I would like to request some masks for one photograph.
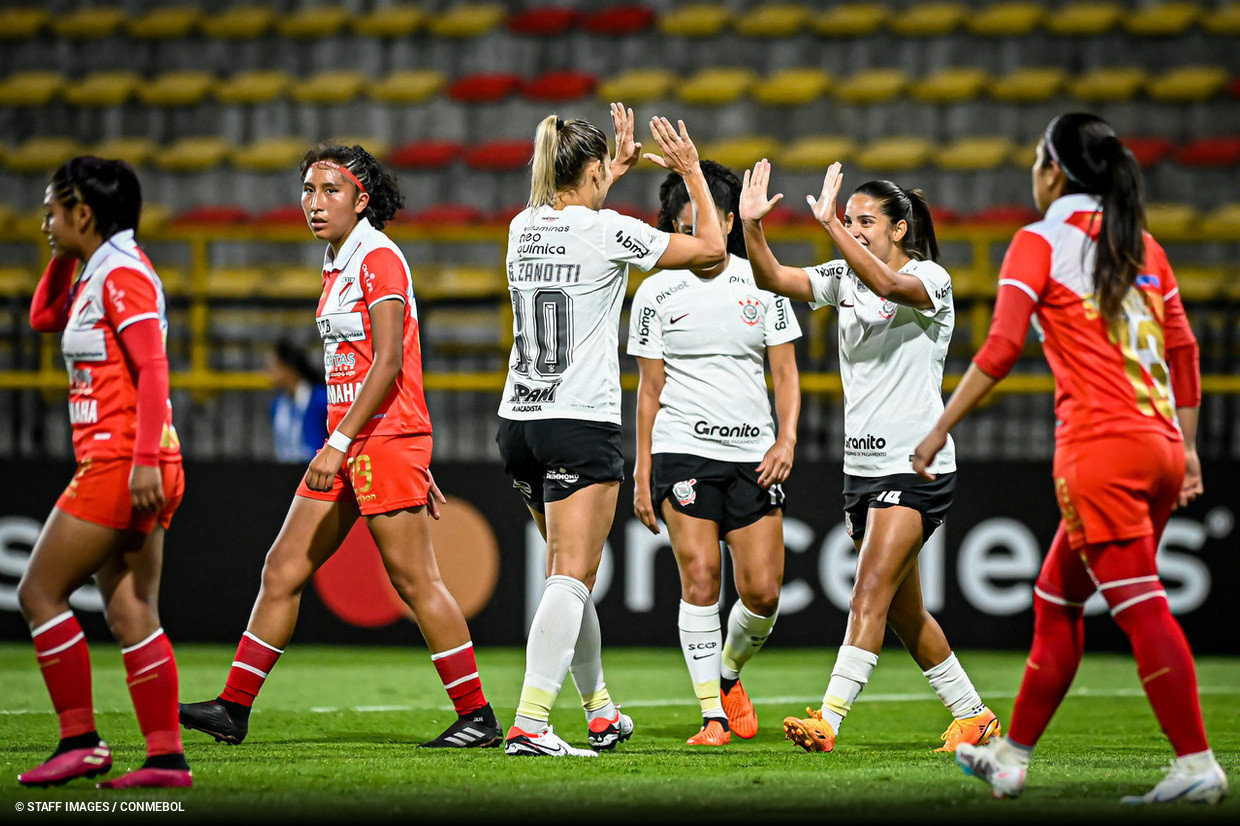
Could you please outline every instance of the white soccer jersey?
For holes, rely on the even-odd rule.
[[[845,401],[844,428],[844,472],[851,475],[870,477],[912,472],[911,457],[918,443],[933,428],[943,411],[942,380],[946,355],[954,327],[954,307],[949,273],[935,262],[911,260],[899,271],[921,279],[934,306],[922,310],[878,297],[860,281],[842,258],[807,269],[814,297],[811,307],[834,306],[838,312],[840,368]],[[954,444],[950,437],[929,469],[936,474],[955,471]]]
[[[627,352],[634,356],[663,360],[666,378],[652,432],[652,453],[682,453],[724,461],[760,461],[775,440],[775,430],[764,370],[766,348],[799,339],[801,330],[787,298],[756,288],[750,262],[733,254],[725,271],[712,279],[702,279],[687,270],[667,270],[649,277],[637,289],[631,310]]]
[[[549,206],[522,210],[510,224],[506,268],[514,315],[514,341],[498,415],[513,420],[568,418],[620,424],[621,418],[621,392],[619,376],[619,318],[627,285],[629,263],[649,271],[665,251],[671,236],[637,219],[607,209],[597,211],[576,205],[557,210]]]

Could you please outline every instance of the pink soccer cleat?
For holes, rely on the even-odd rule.
[[[44,787],[61,785],[79,777],[90,778],[106,772],[111,768],[112,762],[110,749],[106,742],[100,741],[95,747],[73,749],[54,756],[45,762],[18,776],[18,782],[25,786],[39,786]]]
[[[99,783],[97,788],[104,789],[149,788],[163,788],[188,787],[192,786],[192,772],[187,769],[175,769],[149,768],[143,767],[110,780]]]

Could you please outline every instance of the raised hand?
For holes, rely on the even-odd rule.
[[[611,162],[612,178],[619,178],[633,167],[640,159],[639,151],[642,144],[634,141],[635,131],[635,122],[633,109],[626,109],[622,103],[612,102],[610,106],[615,142],[615,156]]]
[[[768,189],[771,165],[768,160],[764,159],[755,164],[753,170],[746,170],[743,177],[741,193],[739,199],[739,208],[740,216],[743,221],[760,221],[784,197],[780,193],[768,199]]]
[[[835,162],[829,168],[824,178],[824,182],[821,194],[816,201],[812,195],[807,195],[806,199],[812,210],[814,217],[825,227],[838,219],[836,203],[842,186],[842,168],[840,162]]]
[[[678,121],[678,131],[672,125],[669,120],[663,117],[655,117],[650,120],[651,131],[662,152],[662,156],[647,152],[643,156],[659,166],[684,176],[690,173],[699,160],[697,149],[688,134],[683,121]]]

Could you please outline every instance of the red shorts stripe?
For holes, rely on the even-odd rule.
[[[303,478],[295,494],[300,496],[325,501],[340,502],[346,497],[355,499],[362,515],[373,515],[427,504],[430,480],[429,467],[434,439],[428,434],[407,435],[360,437],[351,444],[344,464],[334,479],[330,491],[314,491],[307,486]]]
[[[71,516],[113,529],[150,533],[157,523],[167,530],[174,514],[181,501],[185,490],[183,464],[179,462],[166,462],[161,464],[166,505],[158,512],[141,513],[134,510],[128,481],[133,462],[127,458],[100,458],[86,457],[80,463],[72,480],[58,499],[56,507]]]

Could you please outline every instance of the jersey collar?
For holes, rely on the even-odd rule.
[[[366,217],[362,217],[341,245],[339,252],[334,254],[330,244],[326,250],[323,267],[324,272],[344,269],[348,264],[351,258],[374,233],[378,232]]]
[[[1086,193],[1073,193],[1060,197],[1051,203],[1045,213],[1045,220],[1061,223],[1073,214],[1080,212],[1096,212],[1101,210],[1101,198],[1097,195]]]
[[[114,234],[104,241],[92,254],[83,268],[79,281],[83,282],[90,278],[101,266],[108,257],[117,252],[141,262],[133,230],[124,230]]]

